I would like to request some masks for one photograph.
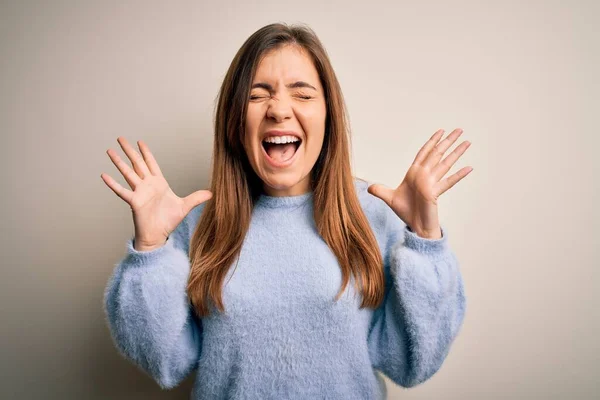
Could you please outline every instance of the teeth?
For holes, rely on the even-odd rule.
[[[297,142],[300,140],[298,138],[294,136],[289,135],[287,136],[272,136],[264,139],[265,142],[272,143],[281,144]]]

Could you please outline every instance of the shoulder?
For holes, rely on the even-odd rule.
[[[182,249],[186,254],[189,253],[189,247],[191,239],[194,233],[199,220],[203,210],[205,208],[206,202],[205,202],[193,208],[179,224],[170,236],[173,236],[175,240],[175,246]]]
[[[396,233],[403,228],[404,224],[403,222],[384,201],[368,192],[368,187],[372,184],[365,180],[360,178],[353,178],[359,201],[372,229],[378,240],[386,241],[391,233]]]
[[[208,202],[205,202],[195,207],[190,211],[186,217],[186,221],[188,225],[191,229],[191,233],[192,233],[198,222],[205,207],[207,203]]]

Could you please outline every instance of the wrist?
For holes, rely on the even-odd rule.
[[[441,227],[431,230],[426,230],[418,228],[411,228],[411,227],[407,225],[408,230],[414,233],[421,238],[433,240],[440,239],[442,238],[442,234]]]
[[[161,242],[148,243],[148,242],[139,241],[134,238],[133,243],[133,248],[137,251],[151,251],[161,247],[165,244],[168,239],[168,237]]]

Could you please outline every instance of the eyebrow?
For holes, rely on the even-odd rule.
[[[291,89],[294,88],[309,88],[314,90],[317,91],[317,89],[313,86],[306,82],[302,81],[299,81],[286,85],[286,87]],[[274,91],[273,87],[269,84],[264,82],[260,82],[252,85],[252,89],[255,88],[262,88],[269,91],[270,92],[274,92]]]

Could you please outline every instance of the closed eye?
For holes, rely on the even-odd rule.
[[[301,96],[296,96],[304,100],[309,100],[315,98],[312,96],[307,96],[299,95]],[[254,100],[266,97],[264,96],[250,96],[249,98],[250,100]]]

